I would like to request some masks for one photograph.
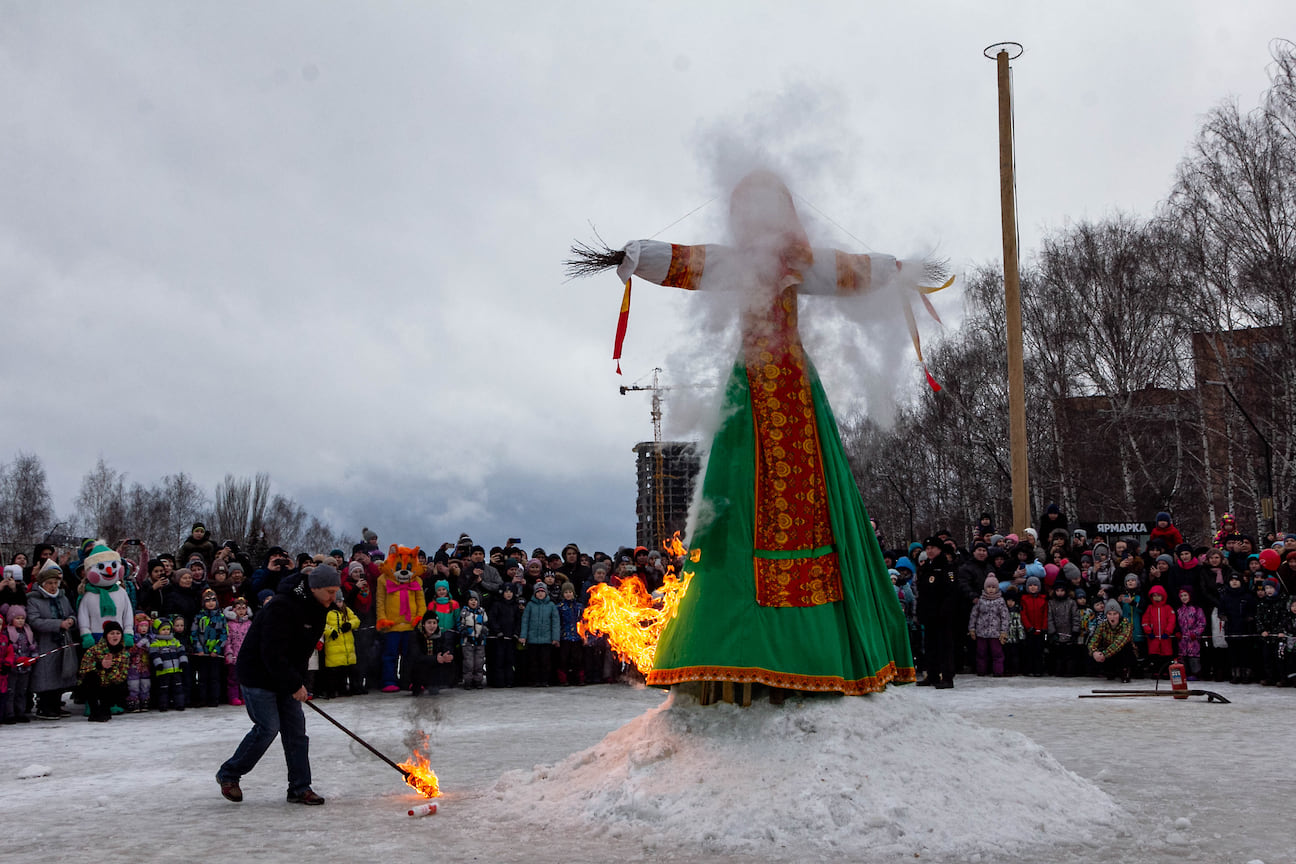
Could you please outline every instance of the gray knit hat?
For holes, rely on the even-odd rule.
[[[312,569],[307,578],[309,587],[313,589],[342,586],[339,572],[332,566],[328,564],[319,564]]]

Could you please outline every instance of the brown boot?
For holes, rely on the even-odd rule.
[[[219,781],[221,794],[228,800],[236,803],[243,801],[243,794],[237,781]]]
[[[288,792],[286,799],[288,803],[298,803],[308,805],[324,805],[325,799],[307,787],[307,789],[298,793]]]

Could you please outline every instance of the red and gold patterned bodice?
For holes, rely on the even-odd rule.
[[[797,293],[795,285],[782,289],[767,312],[748,313],[743,319],[743,353],[750,389],[755,430],[755,546],[754,563],[757,602],[766,606],[814,606],[841,600],[842,586],[830,522],[818,432],[806,361],[797,326]]]

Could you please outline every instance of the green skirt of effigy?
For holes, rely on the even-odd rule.
[[[657,687],[692,681],[749,682],[796,690],[834,692],[856,695],[883,690],[888,682],[913,682],[913,660],[903,613],[842,446],[837,426],[816,371],[806,360],[817,428],[833,542],[841,578],[841,600],[813,606],[762,606],[757,601],[754,560],[756,463],[755,423],[747,371],[739,362],[728,383],[722,424],[713,440],[703,483],[701,509],[688,547],[700,556],[683,567],[693,575],[675,618],[664,629],[647,682]]]

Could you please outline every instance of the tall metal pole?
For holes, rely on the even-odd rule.
[[[1026,428],[1022,331],[1015,203],[1015,169],[1013,151],[1013,117],[1009,61],[1020,55],[1022,48],[1018,43],[1001,43],[986,49],[985,56],[993,56],[997,65],[1001,203],[1005,295],[1011,464],[1012,468],[1012,527],[1019,534],[1030,525],[1029,475]]]

